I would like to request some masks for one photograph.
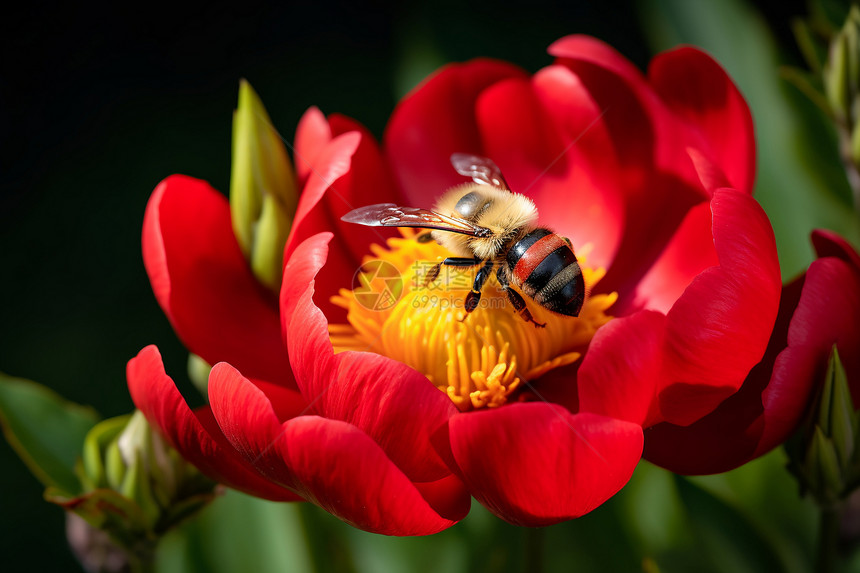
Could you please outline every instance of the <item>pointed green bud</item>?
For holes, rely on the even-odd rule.
[[[846,497],[860,484],[860,433],[860,414],[854,407],[844,368],[837,349],[834,344],[827,370],[808,423],[787,447],[790,458],[789,467],[799,480],[802,490],[811,494],[822,506],[830,507]]]
[[[272,124],[260,99],[246,80],[240,83],[238,107],[234,114],[232,161],[230,192],[231,215],[235,234],[242,250],[258,280],[276,293],[279,289],[282,277],[283,251],[297,206],[297,192],[292,168],[284,143]]]
[[[161,436],[150,427],[142,412],[136,411],[132,414],[105,420],[94,426],[85,439],[81,463],[78,467],[79,478],[84,487],[84,494],[72,499],[50,490],[46,495],[48,499],[73,511],[95,526],[106,530],[122,544],[142,536],[155,538],[194,510],[199,509],[212,498],[215,484],[204,477],[165,442]]]

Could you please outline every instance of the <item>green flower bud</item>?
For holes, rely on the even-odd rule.
[[[154,432],[140,410],[132,414],[105,420],[95,425],[86,436],[82,456],[76,471],[84,490],[80,495],[72,496],[51,487],[46,492],[46,498],[81,517],[93,528],[106,532],[116,545],[132,556],[151,550],[165,531],[203,507],[214,497],[215,484],[203,476],[164,441],[158,433]]]
[[[297,206],[297,192],[292,168],[284,143],[272,124],[261,101],[248,82],[243,80],[240,85],[238,107],[234,114],[230,204],[234,232],[246,258],[259,281],[275,292],[279,290],[282,277],[283,251]]]
[[[831,39],[828,58],[822,71],[825,93],[833,114],[839,121],[849,125],[854,125],[856,117],[852,108],[860,87],[860,11],[856,6],[852,6],[842,30]]]
[[[823,507],[832,507],[851,493],[860,483],[860,414],[854,407],[844,368],[834,344],[825,377],[816,401],[816,405],[805,428],[787,444],[790,461],[789,468],[797,477],[804,492],[811,494]]]

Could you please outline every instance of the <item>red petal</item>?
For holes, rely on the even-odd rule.
[[[601,41],[585,36],[568,36],[550,46],[550,53],[558,57],[557,63],[571,70],[603,114],[601,120],[614,146],[618,164],[619,187],[623,192],[623,215],[616,215],[613,219],[623,221],[623,235],[620,239],[612,265],[598,287],[601,292],[617,291],[623,301],[641,276],[648,270],[674,233],[689,208],[701,201],[704,195],[699,178],[685,148],[690,135],[678,119],[671,114],[647,83],[643,75],[625,58]]]
[[[766,408],[767,432],[776,434],[776,438],[767,437],[772,442],[790,429],[791,421],[801,416],[806,405],[803,400],[804,389],[809,387],[811,377],[813,382],[823,377],[832,347],[836,343],[856,405],[860,405],[860,336],[860,272],[846,261],[833,257],[826,257],[813,262],[808,270],[800,301],[792,317],[788,335],[788,347],[779,358],[787,362],[774,367],[774,377],[779,379],[777,385],[772,381],[763,397]],[[811,364],[805,373],[794,363]]]
[[[333,138],[329,124],[324,115],[317,107],[312,106],[303,115],[298,124],[295,137],[294,160],[299,190],[303,189],[312,172],[313,166],[325,145]]]
[[[284,423],[284,438],[274,444],[295,473],[299,492],[331,513],[360,529],[388,535],[427,535],[441,531],[453,525],[468,513],[470,503],[467,491],[450,476],[434,484],[413,484],[386,456],[382,449],[368,436],[348,423],[310,416],[304,416]]]
[[[549,53],[559,58],[558,63],[572,70],[584,85],[603,114],[603,121],[609,131],[623,166],[624,188],[630,193],[663,194],[662,190],[658,188],[643,190],[644,178],[661,165],[669,166],[669,172],[679,167],[668,161],[661,163],[660,155],[673,150],[672,157],[677,157],[678,140],[673,141],[670,147],[663,145],[662,131],[674,129],[674,120],[650,88],[641,72],[619,53],[603,42],[592,37],[575,35],[560,39],[550,46]]]
[[[418,482],[434,481],[448,475],[450,471],[431,445],[431,435],[457,411],[453,403],[421,374],[399,362],[373,353],[347,352],[335,355],[328,335],[326,317],[313,303],[316,271],[325,263],[327,236],[319,235],[308,240],[297,248],[286,267],[282,298],[284,327],[287,335],[297,337],[289,347],[291,362],[302,392],[315,412],[328,418],[346,421],[360,429],[378,443],[395,464],[412,480]]]
[[[718,189],[732,186],[723,170],[711,159],[697,148],[693,147],[687,147],[687,153],[692,163],[704,190],[711,196]]]
[[[619,171],[600,111],[576,77],[566,68],[554,66],[541,71],[531,82],[522,78],[503,80],[486,89],[477,100],[477,119],[487,155],[497,161],[512,189],[531,197],[538,207],[541,224],[571,239],[575,247],[590,243],[589,265],[608,266],[622,234],[623,208],[616,175]]]
[[[755,144],[752,118],[748,106],[737,88],[719,64],[706,54],[694,47],[681,47],[658,55],[651,62],[648,72],[649,80],[654,89],[673,112],[683,118],[691,129],[699,132],[700,136],[697,146],[707,155],[714,157],[728,177],[732,187],[747,193],[752,193],[755,171]]]
[[[352,131],[361,133],[361,140],[352,158],[349,171],[324,195],[320,206],[326,213],[332,224],[324,228],[318,225],[317,231],[333,231],[335,240],[340,243],[332,246],[332,250],[337,249],[349,254],[355,266],[352,270],[353,274],[365,256],[370,256],[370,244],[384,244],[386,237],[400,236],[397,230],[389,228],[370,227],[344,222],[340,218],[352,210],[369,204],[380,203],[404,204],[404,202],[394,184],[392,176],[373,135],[361,124],[345,116],[333,114],[329,120],[333,134],[338,135]]]
[[[569,35],[558,40],[551,44],[547,51],[551,55],[562,59],[565,64],[574,64],[580,61],[590,62],[605,68],[630,83],[640,83],[644,84],[645,80],[641,72],[627,59],[607,44],[590,36],[582,35]]]
[[[526,77],[522,70],[504,62],[480,59],[461,64],[451,64],[441,69],[402,100],[391,116],[384,138],[386,152],[408,204],[420,207],[431,207],[435,199],[448,188],[463,182],[463,178],[455,172],[450,163],[450,155],[456,151],[486,156],[482,146],[483,140],[476,123],[475,112],[476,100],[484,89],[497,82],[512,77]]]
[[[474,497],[499,517],[516,525],[543,526],[578,517],[596,508],[623,487],[632,475],[642,452],[642,431],[638,425],[587,413],[573,415],[561,407],[540,402],[509,405],[498,409],[456,415],[449,423],[452,452],[464,480]]]
[[[831,231],[819,229],[812,232],[812,239],[813,245],[819,258],[831,256],[839,258],[849,263],[860,272],[860,256],[851,244],[842,237]]]
[[[337,136],[321,150],[314,164],[311,175],[301,195],[291,231],[285,248],[284,261],[288,260],[291,254],[304,239],[321,231],[331,230],[338,227],[333,214],[329,212],[329,201],[342,201],[338,187],[344,177],[352,167],[353,156],[361,143],[361,135],[355,131]],[[341,243],[332,256],[322,273],[320,281],[325,293],[320,297],[320,303],[325,312],[331,316],[343,316],[343,310],[328,301],[340,288],[349,288],[348,282],[360,264],[350,256],[348,249]],[[338,242],[344,241],[346,237],[339,237]],[[325,199],[327,195],[331,195],[331,199]]]
[[[697,275],[706,269],[719,263],[714,245],[713,233],[711,227],[712,214],[709,203],[702,203],[690,210],[663,251],[630,295],[620,302],[613,310],[621,315],[643,308],[657,310],[664,313],[668,312]]]
[[[643,311],[627,317],[617,318],[598,330],[591,342],[578,374],[580,411],[599,414],[647,426],[654,422],[648,418],[650,411],[654,406],[662,365],[662,353],[665,331],[665,316],[657,312]]]
[[[261,391],[229,365],[217,365],[210,380],[210,393],[213,411],[227,438],[261,472],[274,481],[294,489],[306,498],[354,526],[370,531],[392,535],[420,535],[434,533],[451,526],[469,511],[468,494],[449,479],[437,484],[422,485],[428,491],[428,498],[423,497],[419,488],[404,475],[371,438],[350,424],[314,416],[299,416],[280,424],[267,398]]]
[[[844,261],[828,258],[813,262],[804,281],[801,299],[793,293],[799,285],[787,286],[780,305],[780,316],[765,359],[755,367],[739,392],[726,400],[712,413],[688,427],[660,424],[646,431],[646,459],[674,472],[689,474],[707,474],[727,471],[765,453],[786,440],[796,429],[811,403],[814,386],[823,375],[832,344],[837,341],[841,357],[847,356],[846,368],[856,403],[860,403],[857,391],[860,387],[860,365],[854,350],[860,346],[860,279]]]
[[[169,376],[165,373],[160,354],[155,346],[148,346],[128,363],[127,372],[129,390],[136,407],[142,411],[151,425],[158,429],[180,454],[210,478],[255,496],[277,501],[292,501],[300,499],[294,494],[270,482],[257,473],[230,445],[212,421],[208,408],[193,413]]]
[[[147,205],[142,238],[144,263],[158,301],[185,346],[211,364],[225,360],[240,367],[254,378],[293,385],[285,348],[281,338],[276,298],[256,281],[240,250],[233,234],[228,201],[203,181],[175,174],[166,179],[156,188]]]
[[[386,238],[397,234],[397,230],[366,227],[341,221],[341,217],[351,210],[371,203],[386,202],[402,203],[393,184],[391,176],[372,135],[360,124],[344,116],[332,115],[327,125],[335,139],[319,150],[300,202],[293,230],[286,249],[286,257],[305,238],[322,231],[334,231],[333,254],[321,275],[321,306],[329,317],[345,319],[344,310],[330,303],[330,297],[340,289],[350,287],[350,281],[360,265],[363,258],[370,253],[370,243],[383,243]]]
[[[781,285],[781,279],[772,229],[766,216],[758,204],[748,195],[726,188],[716,192],[712,201],[714,242],[720,265],[706,270],[697,276],[676,302],[667,316],[667,361],[669,385],[661,390],[661,410],[666,420],[681,425],[687,425],[713,410],[719,403],[738,389],[753,366],[762,358],[777,314]]]

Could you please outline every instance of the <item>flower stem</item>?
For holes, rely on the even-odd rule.
[[[820,573],[831,573],[836,571],[837,559],[837,546],[841,516],[841,512],[838,506],[821,507],[819,530],[819,535],[817,553],[816,571]]]

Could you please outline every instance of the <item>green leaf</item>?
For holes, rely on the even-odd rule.
[[[815,258],[809,241],[810,232],[817,228],[832,229],[856,244],[860,244],[860,222],[853,210],[851,191],[841,162],[836,135],[828,118],[777,74],[780,61],[776,43],[764,20],[742,0],[724,0],[720,2],[689,2],[685,0],[640,0],[639,7],[644,29],[655,52],[683,43],[700,46],[713,55],[734,79],[750,106],[755,124],[757,145],[757,170],[756,197],[767,213],[774,228],[783,278],[793,278]]]
[[[787,570],[771,543],[747,517],[737,509],[689,480],[680,476],[675,476],[675,483],[681,499],[687,511],[688,520],[699,542],[709,557],[708,562],[712,563],[716,570],[734,573],[767,571],[778,572]]]
[[[49,389],[33,382],[0,374],[0,425],[7,440],[38,480],[46,486],[52,486],[72,494],[80,493],[80,484],[74,469],[82,450],[85,436],[99,418],[95,410],[68,401]]]
[[[735,507],[744,509],[745,515],[772,544],[788,571],[795,573],[807,573],[811,568],[814,557],[819,509],[809,497],[801,497],[796,479],[786,469],[786,458],[784,450],[777,449],[730,472],[722,474],[687,478],[688,480]]]

